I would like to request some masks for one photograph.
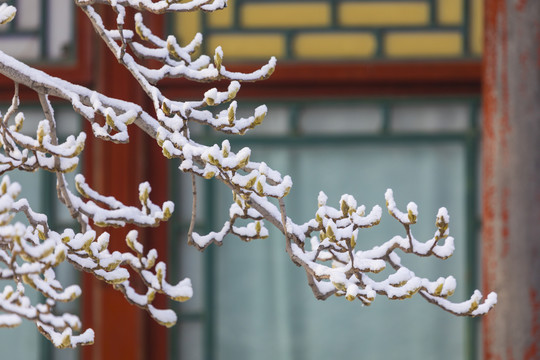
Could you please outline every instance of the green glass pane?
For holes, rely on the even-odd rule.
[[[439,359],[461,359],[464,355],[465,319],[452,316],[417,297],[406,301],[387,301],[379,296],[370,308],[363,307],[359,302],[349,303],[343,299],[332,298],[325,302],[317,301],[309,289],[303,271],[292,264],[285,252],[283,237],[274,231],[269,239],[246,244],[235,238],[225,239],[225,244],[215,253],[217,260],[216,322],[218,342],[218,359],[291,359],[368,358],[373,359],[410,358],[427,359],[436,354]],[[457,250],[453,257],[447,261],[402,256],[403,262],[419,275],[429,276],[434,280],[439,276],[452,274],[459,280],[455,300],[466,298],[463,287],[465,260],[465,198],[464,149],[459,145],[363,145],[326,147],[321,144],[315,146],[291,148],[254,146],[253,157],[258,155],[283,173],[291,174],[295,182],[288,200],[288,215],[300,222],[315,214],[318,191],[323,189],[329,197],[329,203],[337,204],[342,193],[352,194],[369,208],[376,204],[384,205],[384,193],[387,187],[393,188],[397,203],[404,209],[407,203],[414,200],[419,206],[419,223],[413,230],[418,240],[428,240],[435,231],[434,222],[438,206],[445,206],[449,209],[452,221],[451,232],[456,238]],[[403,229],[387,214],[378,227],[360,232],[358,242],[361,247],[369,248],[396,235],[404,235]],[[219,196],[219,210],[227,207],[231,197],[230,192],[222,189]]]

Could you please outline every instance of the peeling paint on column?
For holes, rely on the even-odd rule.
[[[531,329],[531,336],[534,340],[526,350],[524,358],[526,360],[532,360],[540,358],[540,321],[539,317],[540,309],[540,297],[535,289],[529,289],[529,295],[530,305],[532,310]]]
[[[483,197],[482,262],[484,290],[497,291],[499,295],[499,304],[493,312],[483,319],[483,359],[540,359],[540,139],[540,1],[520,0],[487,0],[485,4],[486,18],[483,96],[484,104],[482,172],[483,170]]]

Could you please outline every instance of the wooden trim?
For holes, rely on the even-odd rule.
[[[85,14],[76,6],[75,23],[75,43],[77,47],[77,52],[74,59],[70,62],[64,63],[52,63],[35,66],[39,69],[53,76],[58,77],[73,83],[89,87],[92,83],[92,62],[94,50],[94,39],[92,26],[86,18]],[[6,77],[0,76],[0,101],[10,101],[13,93],[13,82]],[[21,86],[21,97],[23,100],[32,97],[34,92]]]
[[[481,79],[482,67],[480,60],[443,62],[390,62],[368,63],[279,63],[274,74],[266,81],[242,84],[241,97],[253,97],[276,98],[293,96],[301,98],[314,97],[373,96],[434,95],[479,94],[481,90]],[[204,92],[214,85],[191,82],[181,79],[165,79],[160,85],[166,94],[172,98],[200,98]],[[236,65],[228,67],[233,71],[253,71],[258,65]],[[227,84],[224,80],[216,86],[225,89]]]

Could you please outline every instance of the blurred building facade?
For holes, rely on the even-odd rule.
[[[180,43],[187,43],[199,31],[205,38],[201,52],[212,54],[219,44],[224,49],[224,63],[233,70],[253,70],[271,56],[278,57],[278,67],[270,80],[241,86],[239,112],[248,112],[261,103],[268,104],[269,114],[261,126],[242,138],[230,140],[234,147],[251,146],[253,157],[292,177],[295,184],[289,198],[289,216],[305,220],[315,211],[318,191],[323,190],[336,205],[342,193],[350,193],[369,208],[383,202],[385,188],[393,188],[399,205],[415,200],[421,210],[416,235],[421,241],[432,237],[437,207],[446,206],[451,214],[451,232],[456,239],[456,254],[447,262],[405,258],[412,270],[435,277],[454,274],[459,284],[455,299],[465,299],[479,284],[479,151],[481,108],[482,0],[405,0],[401,1],[299,0],[293,1],[229,0],[228,9],[215,13],[183,13],[155,21],[155,27],[176,35]],[[141,136],[134,135],[132,147],[107,147],[89,139],[84,171],[103,191],[136,194],[137,182],[150,178],[159,197],[174,199],[178,207],[168,226],[146,236],[159,239],[158,250],[169,253],[169,273],[173,278],[192,277],[196,296],[176,308],[180,324],[169,330],[161,329],[107,286],[82,277],[84,299],[77,304],[85,325],[96,328],[96,344],[81,351],[56,351],[31,326],[1,332],[0,341],[13,344],[13,354],[24,354],[24,359],[145,359],[289,359],[364,358],[385,359],[414,358],[477,359],[481,350],[477,319],[454,318],[420,299],[397,302],[377,299],[370,308],[338,299],[318,303],[310,292],[303,273],[289,261],[278,233],[266,240],[248,244],[228,238],[220,249],[211,247],[203,255],[184,245],[191,208],[190,182]],[[0,36],[0,48],[63,78],[126,99],[144,103],[143,96],[129,85],[129,75],[118,66],[110,54],[96,43],[87,20],[67,0],[17,0],[18,20]],[[196,231],[202,233],[219,229],[231,198],[229,191],[209,181],[203,187]],[[69,217],[46,188],[54,188],[54,181],[45,173],[31,179],[21,173],[21,185],[38,189],[34,199],[59,227],[70,223]],[[367,230],[357,243],[370,247],[404,231],[387,215],[377,229]],[[163,86],[170,97],[199,98],[209,88],[203,84],[165,82]],[[66,133],[86,126],[64,105]],[[192,131],[205,143],[221,142],[222,137],[205,129],[195,127]],[[0,79],[2,102],[11,101],[12,84]],[[67,280],[77,280],[76,275],[66,272]],[[70,24],[58,32],[59,24]]]

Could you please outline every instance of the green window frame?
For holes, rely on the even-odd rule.
[[[75,18],[76,17],[75,6],[70,0],[63,0],[65,4],[59,3],[56,4],[56,8],[51,6],[52,0],[6,0],[7,4],[15,6],[18,10],[14,20],[0,27],[0,47],[2,47],[2,41],[10,39],[36,39],[39,49],[36,54],[22,54],[16,57],[26,62],[37,63],[44,65],[58,63],[72,62],[76,60],[77,48],[79,46],[75,40],[77,34]],[[60,12],[57,5],[61,5],[64,9],[67,5],[67,13]],[[32,10],[36,14],[30,23],[23,24],[24,21],[28,22],[28,18],[33,16]],[[70,22],[64,26],[59,26],[59,20]],[[63,43],[56,43],[62,39]],[[60,40],[55,37],[62,36]],[[54,29],[51,24],[56,24]]]
[[[388,98],[382,97],[359,100],[354,98],[335,101],[304,99],[266,101],[270,112],[277,107],[287,107],[289,115],[287,121],[289,132],[284,135],[248,135],[228,138],[233,148],[238,149],[244,146],[250,146],[256,152],[257,146],[268,145],[277,145],[281,147],[328,146],[347,144],[371,144],[375,145],[410,144],[457,144],[464,149],[466,202],[465,207],[465,239],[460,239],[456,247],[465,247],[465,277],[457,280],[463,283],[467,294],[472,293],[478,286],[478,236],[480,224],[478,213],[478,152],[480,137],[480,100],[477,96],[458,97],[420,97]],[[203,278],[203,289],[194,289],[204,293],[201,310],[186,310],[179,304],[175,309],[179,315],[179,324],[170,331],[170,359],[181,359],[181,323],[197,324],[202,330],[202,338],[198,346],[202,346],[202,359],[213,360],[217,358],[216,349],[216,297],[216,271],[215,266],[216,254],[219,250],[213,245],[206,249],[202,256]],[[300,121],[301,111],[315,103],[317,107],[324,104],[351,105],[365,104],[378,107],[382,116],[382,123],[378,131],[364,134],[306,134],[302,132]],[[413,131],[401,132],[392,129],[392,112],[397,106],[406,105],[455,104],[465,104],[467,111],[467,122],[464,127],[456,131],[432,132]],[[174,215],[179,217],[170,220],[170,259],[171,273],[177,275],[179,279],[186,276],[191,277],[196,270],[184,272],[181,268],[180,259],[182,248],[180,241],[184,241],[190,221],[182,220],[181,215]],[[189,177],[181,174],[178,169],[179,163],[171,163],[170,174],[170,193],[178,208],[188,208],[184,211],[191,211],[191,181]],[[196,224],[196,231],[207,233],[220,228],[222,224],[215,222],[217,209],[212,204],[212,199],[216,196],[218,183],[212,180],[204,182],[203,188],[205,207],[204,214],[198,218],[203,222]],[[464,343],[466,358],[470,360],[477,358],[479,342],[478,337],[478,319],[468,318],[465,325]],[[226,138],[203,128],[197,140],[205,144],[219,143]],[[182,180],[184,179],[189,190],[181,191]],[[241,103],[244,108],[259,104]],[[370,309],[360,309],[357,311],[370,311]]]

